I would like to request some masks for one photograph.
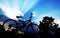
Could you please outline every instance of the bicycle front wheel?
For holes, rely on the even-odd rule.
[[[29,23],[26,28],[26,32],[29,32],[27,31],[34,33],[36,31],[38,31],[38,25],[34,23]]]

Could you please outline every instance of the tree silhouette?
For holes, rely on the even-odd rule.
[[[54,23],[54,18],[46,16],[42,18],[44,19],[41,21],[40,20],[39,28],[40,32],[39,30],[39,35],[42,36],[46,36],[44,37],[50,36],[49,32],[50,34],[50,31],[52,36],[53,32],[56,34],[57,32],[57,28],[58,24]]]

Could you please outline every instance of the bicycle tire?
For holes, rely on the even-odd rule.
[[[4,25],[7,24],[5,23],[10,21],[10,24],[12,20],[16,25],[15,28],[19,27],[18,26],[18,24],[15,20],[11,19],[9,19],[3,22],[3,27],[4,29]]]
[[[34,23],[33,22],[31,26],[30,24],[32,23],[28,24],[28,26],[26,28],[26,32],[28,32],[28,28],[31,27],[33,33],[34,31],[35,30],[37,29],[34,29],[33,25],[35,25],[37,28],[38,31],[38,25]]]

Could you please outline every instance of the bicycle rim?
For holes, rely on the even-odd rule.
[[[15,20],[9,19],[5,21],[4,21],[3,25],[4,29],[8,30],[9,26],[16,27],[17,27],[18,24]]]

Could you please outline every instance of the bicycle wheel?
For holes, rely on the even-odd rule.
[[[33,32],[38,31],[38,25],[34,23],[30,22],[31,23],[27,24],[26,31],[27,33],[29,31],[33,33]],[[30,29],[29,30],[29,28],[30,28]]]
[[[8,28],[10,28],[12,26],[16,28],[18,26],[18,23],[14,20],[13,19],[8,19],[8,20],[4,21],[3,26],[4,29],[8,30]],[[10,26],[10,27],[9,26]]]

